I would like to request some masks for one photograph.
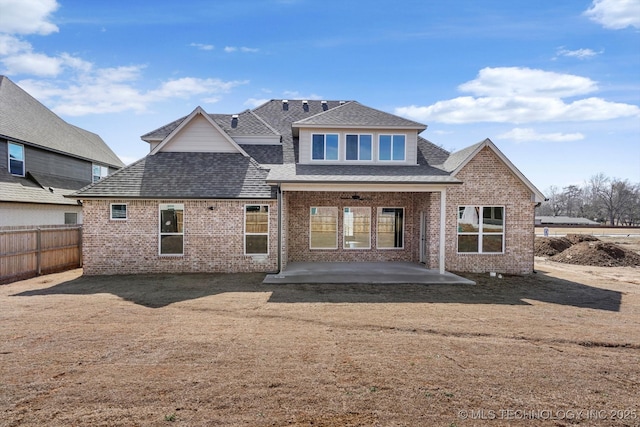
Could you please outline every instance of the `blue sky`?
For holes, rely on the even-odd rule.
[[[170,1],[0,0],[0,71],[70,123],[99,134],[127,164],[147,154],[148,146],[139,136],[191,112],[198,104],[210,113],[236,113],[273,98],[356,100],[366,105],[417,120],[429,126],[422,136],[449,150],[458,150],[489,137],[540,190],[582,183],[597,173],[640,183],[640,0],[560,0],[520,1],[486,0],[414,1],[218,0]]]

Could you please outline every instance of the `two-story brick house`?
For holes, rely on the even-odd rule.
[[[533,270],[534,206],[545,198],[488,139],[451,154],[419,136],[427,126],[350,101],[272,100],[256,108],[235,115],[209,114],[199,107],[190,114],[141,137],[151,146],[149,155],[98,183],[90,185],[72,196],[83,201],[85,207],[84,262],[86,274],[165,272],[278,272],[295,261],[319,262],[407,261],[424,264],[431,269],[478,272],[491,271],[525,274]]]
[[[82,206],[75,200],[64,197],[102,178],[124,166],[121,161],[98,135],[67,123],[6,77],[0,75],[0,160],[0,226],[60,225],[82,223]]]

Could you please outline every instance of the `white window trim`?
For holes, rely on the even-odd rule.
[[[343,241],[343,250],[372,250],[372,206],[345,206],[342,208],[343,224],[343,229],[342,233]],[[351,208],[367,208],[369,211],[369,243],[368,247],[353,247],[355,248],[347,247],[346,245],[344,220],[345,220],[345,208],[353,209]]]
[[[336,206],[312,206],[309,210],[309,250],[338,250],[338,242],[339,216],[340,208]],[[336,212],[335,223],[336,226],[335,247],[312,247],[311,244],[312,222],[311,224],[312,210],[312,209],[316,208],[335,208]]]
[[[504,255],[506,244],[506,206],[502,205],[459,205],[456,210],[456,250],[458,255]],[[479,212],[483,212],[483,208],[487,207],[494,208],[502,208],[503,216],[502,220],[503,224],[502,233],[483,233],[483,225],[481,216],[479,219],[479,228],[478,232],[460,232],[458,229],[458,221],[459,209],[462,207],[467,207],[470,206],[479,208]],[[483,234],[492,235],[502,235],[502,245],[501,252],[482,252]],[[478,235],[478,252],[459,252],[459,242],[458,235]]]
[[[377,140],[377,161],[387,163],[402,163],[406,162],[407,156],[408,134],[396,133],[392,134],[386,133],[379,133]],[[384,136],[391,136],[391,159],[387,160],[380,159],[381,150],[380,149],[380,139]],[[393,159],[393,152],[394,152],[393,148],[394,144],[393,139],[394,136],[404,136],[404,143],[403,160],[397,160]]]
[[[341,142],[341,133],[335,132],[336,133],[328,132],[330,133],[318,132],[312,132],[310,139],[310,152],[309,156],[311,162],[340,162]],[[336,159],[327,159],[327,135],[336,135],[338,140],[338,144],[337,148],[338,158]],[[324,135],[323,154],[323,159],[313,159],[313,139],[315,135]]]
[[[243,216],[243,240],[244,254],[245,256],[260,257],[266,257],[270,255],[270,219],[271,209],[270,205],[266,204],[245,204],[243,208],[244,213]],[[261,207],[266,206],[268,210],[267,213],[267,229],[266,233],[248,233],[246,230],[247,221],[246,223],[247,206],[259,206]],[[267,253],[247,253],[246,242],[247,241],[246,237],[251,235],[260,235],[258,236],[267,235]]]
[[[26,157],[25,146],[22,144],[17,143],[9,141],[7,141],[7,164],[8,172],[13,176],[25,177],[26,175]],[[11,165],[10,146],[13,145],[18,146],[22,148],[22,174],[20,175],[11,173]]]
[[[375,144],[374,141],[375,139],[373,134],[369,133],[346,132],[344,135],[344,158],[345,162],[375,162],[374,149]],[[347,137],[353,135],[358,137],[357,144],[358,142],[358,154],[357,159],[347,159]],[[360,145],[361,141],[360,136],[371,136],[371,159],[361,159],[360,152],[361,154]]]
[[[390,206],[381,206],[377,208],[376,227],[376,248],[380,250],[404,250],[406,246],[404,246],[406,234],[405,235],[406,227],[405,229],[406,217],[406,211],[405,207],[397,206],[398,207]],[[402,247],[379,247],[379,220],[382,209],[402,209],[403,213],[402,222]]]
[[[91,174],[92,182],[93,183],[97,182],[109,175],[109,170],[108,166],[106,166],[99,164],[93,163],[92,166]],[[96,167],[100,167],[100,176],[98,180],[94,180],[95,175],[94,174],[94,168]],[[103,174],[104,171],[104,176]]]
[[[183,203],[159,203],[158,216],[158,255],[161,257],[184,257],[185,241],[185,234],[184,230],[185,220],[185,209]],[[182,224],[183,226],[183,233],[161,233],[161,213],[163,206],[171,206],[182,206],[183,218]],[[178,254],[161,254],[161,239],[163,235],[167,236],[174,235],[179,235],[183,236],[183,242],[182,253]]]
[[[128,204],[126,203],[111,203],[109,207],[109,212],[110,220],[117,221],[124,221],[128,220]],[[113,206],[115,205],[124,205],[125,207],[125,217],[123,218],[114,218],[113,215]]]

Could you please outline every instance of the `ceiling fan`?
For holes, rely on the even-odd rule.
[[[361,196],[357,194],[354,194],[350,196],[341,197],[341,199],[350,200],[370,200],[369,198],[361,197]]]

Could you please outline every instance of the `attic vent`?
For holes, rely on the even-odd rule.
[[[238,124],[238,116],[239,115],[236,114],[232,115],[231,126],[232,128],[236,128]]]
[[[284,99],[282,101],[283,106],[283,110],[287,111],[288,109],[288,100]]]
[[[325,111],[329,108],[328,107],[327,101],[321,101],[321,105],[324,112]]]
[[[345,104],[345,101],[340,101],[339,104],[341,105]]]
[[[309,111],[309,107],[307,99],[302,101],[303,109],[306,113],[307,112]]]

